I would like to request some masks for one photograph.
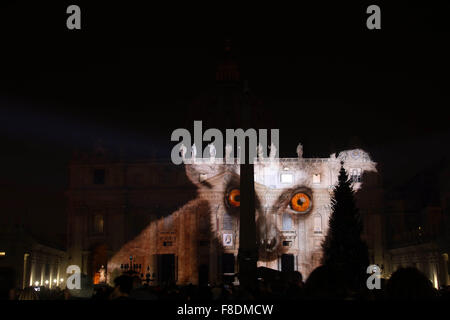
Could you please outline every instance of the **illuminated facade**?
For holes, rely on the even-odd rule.
[[[45,244],[35,238],[21,226],[14,226],[3,225],[0,229],[0,267],[1,273],[11,280],[15,288],[24,288],[30,286],[44,286],[50,288],[65,288],[66,264],[67,258],[66,253],[62,248],[58,248],[53,245]]]
[[[140,162],[113,161],[104,156],[74,162],[71,166],[71,184],[69,192],[69,263],[82,265],[82,271],[94,276],[101,265],[107,266],[108,281],[113,279],[129,261],[129,257],[133,256],[133,263],[141,266],[142,273],[146,273],[147,266],[158,282],[175,281],[180,284],[224,281],[237,272],[237,258],[239,238],[239,165],[223,164],[223,159],[201,159],[178,166],[165,162],[146,161]],[[381,229],[380,211],[375,204],[382,204],[375,198],[380,196],[376,165],[363,150],[352,150],[339,153],[337,159],[334,154],[327,158],[302,158],[262,159],[255,163],[255,178],[257,235],[260,248],[258,265],[280,270],[298,270],[306,277],[319,264],[321,256],[321,244],[327,232],[330,209],[330,193],[336,183],[341,160],[352,178],[365,224],[365,239],[369,244],[371,261],[380,264],[383,258],[382,247],[382,236],[376,232]]]

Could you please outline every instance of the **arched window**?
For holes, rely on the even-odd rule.
[[[168,216],[164,218],[164,229],[167,231],[169,231],[173,229],[174,228],[174,224],[173,217],[172,215],[168,215]]]
[[[94,225],[93,232],[96,233],[103,233],[104,231],[104,219],[102,214],[96,214],[94,217]]]
[[[362,178],[362,169],[360,168],[353,168],[351,169],[350,170],[350,178],[352,181],[353,182],[361,182]]]
[[[321,180],[321,178],[320,174],[313,174],[313,184],[320,184]]]
[[[314,233],[322,233],[322,218],[320,214],[318,214],[314,216]]]
[[[291,230],[292,228],[292,218],[290,214],[288,213],[284,213],[282,217],[282,230]]]

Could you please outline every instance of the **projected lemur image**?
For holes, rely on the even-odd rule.
[[[133,262],[142,266],[150,266],[151,270],[167,272],[165,281],[175,281],[185,284],[203,281],[219,282],[236,271],[239,241],[240,187],[239,165],[227,163],[226,159],[216,159],[212,162],[208,159],[186,160],[185,168],[186,176],[197,189],[197,197],[163,218],[156,218],[134,239],[128,242],[116,252],[108,262],[108,271],[111,275],[120,270],[120,265],[127,262],[129,256],[133,255]],[[375,189],[380,187],[373,179],[363,182],[363,175],[376,174],[376,165],[364,150],[356,149],[341,152],[338,157],[334,154],[327,158],[303,158],[301,153],[295,158],[262,159],[255,164],[256,222],[259,251],[258,265],[277,270],[290,271],[299,270],[305,277],[320,264],[322,248],[321,244],[327,231],[331,207],[330,194],[337,181],[341,161],[345,161],[345,168],[351,173],[355,191],[361,188]],[[370,239],[373,253],[380,255],[380,243],[376,243],[375,239]],[[133,169],[141,172],[149,168],[151,164],[139,164]],[[365,217],[369,223],[374,223],[369,211]],[[145,201],[145,194],[142,198],[135,201]]]

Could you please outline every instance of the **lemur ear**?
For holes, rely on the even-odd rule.
[[[365,151],[361,149],[353,149],[339,152],[337,158],[334,153],[330,157],[331,159],[336,160],[336,165],[332,165],[333,176],[337,178],[339,171],[341,167],[340,163],[343,162],[344,167],[349,177],[355,173],[362,177],[364,173],[373,172],[377,173],[376,165],[378,164],[371,160],[370,155]],[[354,189],[358,189],[362,186],[360,184],[356,184]]]

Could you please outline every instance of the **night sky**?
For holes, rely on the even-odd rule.
[[[136,4],[95,6],[79,1],[82,11],[82,31],[68,31],[65,27],[65,3],[27,6],[26,2],[1,1],[0,10],[1,61],[0,82],[0,141],[2,148],[0,180],[3,218],[30,223],[35,232],[53,237],[65,233],[64,192],[67,187],[67,165],[74,150],[90,148],[99,139],[112,148],[125,144],[143,152],[165,158],[170,156],[172,130],[190,123],[192,131],[194,120],[209,121],[201,118],[191,118],[193,101],[214,89],[216,67],[223,57],[225,40],[231,40],[232,52],[240,68],[242,81],[247,79],[251,92],[262,101],[261,110],[266,128],[280,128],[280,156],[295,156],[296,143],[303,142],[306,157],[328,156],[331,150],[341,150],[356,144],[368,150],[380,165],[388,184],[399,182],[447,156],[450,134],[447,109],[450,105],[448,32],[444,23],[450,5],[424,7],[399,1],[396,7],[382,5],[382,31],[368,31],[365,26],[365,5],[262,7],[256,4],[247,8],[224,4],[224,8],[191,7],[141,7]]]

